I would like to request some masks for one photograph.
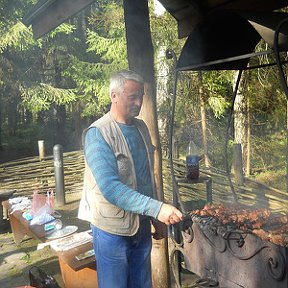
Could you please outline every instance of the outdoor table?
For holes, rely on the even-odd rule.
[[[88,242],[66,251],[58,251],[52,250],[58,257],[62,277],[66,288],[98,288],[97,280],[96,261],[94,256],[81,260],[77,260],[76,256],[87,251],[91,250],[93,246],[92,242]],[[35,239],[42,242],[46,242],[50,241],[45,238],[46,234],[44,229],[44,225],[30,225],[28,221],[22,216],[23,211],[18,210],[10,214],[9,211],[11,206],[8,200],[2,202],[3,207],[8,210],[11,228],[13,235],[14,240],[17,245],[23,240],[26,235]]]
[[[46,233],[44,229],[44,225],[30,225],[28,221],[22,216],[23,211],[17,210],[12,213],[11,215],[10,211],[11,205],[8,200],[2,202],[4,209],[8,210],[8,213],[12,232],[15,243],[18,244],[23,240],[26,235],[42,242],[46,241],[45,237]]]

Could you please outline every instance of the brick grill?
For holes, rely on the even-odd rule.
[[[190,271],[197,274],[202,278],[209,278],[218,282],[220,287],[231,288],[288,288],[288,247],[283,247],[262,239],[254,234],[235,229],[228,229],[220,225],[216,225],[212,217],[192,217],[193,222],[190,227],[183,232],[183,251],[186,268]]]

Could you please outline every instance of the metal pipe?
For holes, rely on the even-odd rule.
[[[56,203],[61,206],[65,205],[65,193],[64,178],[64,174],[63,155],[63,148],[60,144],[56,144],[53,148],[54,164],[55,184]]]
[[[170,167],[172,182],[172,197],[173,205],[178,208],[180,203],[182,212],[184,212],[184,208],[181,202],[179,195],[178,187],[176,181],[174,172],[173,153],[173,140],[174,124],[174,120],[176,100],[176,94],[177,86],[178,74],[176,70],[177,58],[175,53],[172,49],[167,49],[166,54],[166,59],[173,59],[173,75],[174,79],[173,86],[173,92],[172,97],[171,108],[169,136],[169,155]],[[174,276],[177,283],[181,286],[181,281],[180,272],[181,268],[180,263],[181,263],[180,259],[180,255],[178,251],[175,254],[175,260],[174,264],[176,268],[175,275]],[[178,226],[175,225],[171,227],[173,236],[177,244],[181,242],[180,234],[181,236]]]
[[[274,47],[276,60],[279,72],[280,79],[285,93],[286,95],[287,103],[288,101],[288,93],[287,80],[285,79],[285,75],[283,70],[280,58],[280,54],[278,42],[279,34],[281,28],[287,21],[288,23],[288,18],[285,18],[280,22],[275,31],[274,40]],[[288,148],[288,127],[286,127],[286,191],[288,194]],[[285,196],[288,197],[288,195]]]
[[[193,65],[189,65],[179,68],[178,66],[177,71],[186,71],[201,70],[205,70],[205,68],[210,66],[224,63],[236,61],[258,56],[273,54],[273,50],[264,50],[266,51],[262,51],[245,54],[237,56],[230,57],[222,59],[215,60],[197,64]],[[250,69],[248,65],[244,70]],[[258,67],[262,67],[260,64]],[[216,70],[218,69],[213,69]]]
[[[176,181],[174,172],[173,153],[173,144],[174,122],[175,112],[176,98],[177,82],[178,78],[178,74],[176,70],[177,59],[176,55],[174,51],[170,49],[169,48],[166,52],[166,58],[169,59],[173,59],[173,90],[171,106],[170,124],[169,135],[169,154],[170,168],[172,180],[172,186],[173,190],[172,193],[172,197],[173,205],[177,207],[178,207],[179,203],[179,199],[177,191],[178,191],[178,187]]]

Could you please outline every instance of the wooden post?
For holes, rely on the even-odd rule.
[[[162,172],[162,156],[160,144],[160,140],[157,121],[156,96],[156,88],[154,74],[154,54],[151,36],[149,14],[148,1],[123,0],[126,32],[127,50],[129,68],[142,75],[145,81],[145,93],[140,117],[145,121],[149,129],[151,136],[152,142],[155,147],[154,162],[154,172],[158,199],[164,200]],[[168,240],[166,238],[162,240],[153,240],[153,247],[151,255],[153,287],[162,288],[166,288],[170,286],[170,280],[168,252]]]
[[[210,178],[206,181],[206,185],[207,201],[208,203],[212,204],[213,197],[212,192],[213,194],[212,189],[212,178]]]
[[[179,147],[177,138],[173,137],[173,158],[179,159]]]
[[[233,166],[235,179],[235,183],[242,186],[244,183],[243,167],[242,154],[242,145],[239,143],[237,143],[233,145]]]
[[[64,176],[64,172],[63,153],[63,149],[62,145],[58,144],[56,144],[53,148],[54,169],[55,179],[55,183],[56,203],[60,206],[66,205],[65,204],[65,193]]]
[[[45,151],[44,140],[38,140],[38,144],[39,158],[40,161],[44,159],[45,157]]]

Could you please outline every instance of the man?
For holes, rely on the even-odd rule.
[[[134,118],[139,114],[143,100],[144,84],[142,77],[131,71],[124,70],[114,74],[110,80],[110,88],[111,106],[110,111],[91,125],[84,131],[85,139],[84,149],[86,162],[83,193],[80,203],[79,218],[90,220],[93,234],[93,242],[97,264],[98,284],[100,288],[152,288],[150,254],[152,245],[151,234],[151,218],[155,225],[154,237],[161,238],[158,220],[168,225],[177,223],[183,219],[182,213],[173,206],[156,200],[153,172],[153,148],[147,127],[142,120]]]

